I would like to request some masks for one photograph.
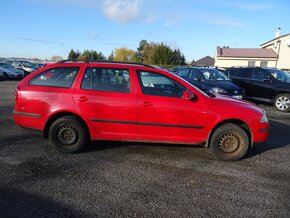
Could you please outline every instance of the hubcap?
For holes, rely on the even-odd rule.
[[[71,146],[75,144],[77,142],[78,138],[78,133],[76,129],[69,125],[64,125],[60,127],[57,132],[57,138],[60,144],[64,146]]]
[[[227,133],[223,135],[222,135],[219,140],[218,143],[219,150],[225,153],[232,153],[238,150],[242,142],[242,140],[240,136],[238,134],[234,133]]]
[[[277,108],[281,110],[285,110],[289,108],[290,104],[290,102],[289,98],[285,96],[283,96],[279,97],[276,101],[276,104]]]

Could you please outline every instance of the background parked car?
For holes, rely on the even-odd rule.
[[[29,74],[38,69],[39,69],[39,67],[35,65],[35,64],[28,61],[22,60],[6,60],[5,63],[7,63],[11,65],[16,68],[21,69],[24,71],[25,76]]]
[[[0,77],[2,73],[2,78],[7,79],[9,78],[14,79],[20,79],[24,77],[24,73],[23,70],[15,68],[9,64],[5,63],[0,63],[0,72],[1,70]]]
[[[174,73],[174,74],[178,75],[179,71],[184,67],[172,67],[170,70],[170,72]]]
[[[274,103],[275,108],[282,112],[290,112],[290,74],[286,72],[273,68],[247,67],[235,67],[227,70],[229,77],[231,78],[238,84],[245,89],[246,95],[247,98],[264,102]]]
[[[244,92],[242,88],[235,84],[227,77],[215,68],[192,67],[188,67],[190,68],[183,68],[179,71],[178,75],[199,88],[205,92],[209,92],[213,94],[220,94],[230,96],[235,98],[242,99],[244,95]]]

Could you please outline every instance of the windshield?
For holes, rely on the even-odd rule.
[[[20,62],[24,67],[33,68],[35,67],[35,64],[32,63],[27,61],[20,61]]]
[[[276,79],[280,81],[287,82],[289,83],[290,81],[290,74],[286,72],[276,69],[269,69],[270,72],[272,76]]]
[[[0,67],[5,68],[12,68],[14,67],[6,63],[0,63]]]
[[[227,77],[219,71],[217,69],[205,68],[201,68],[200,67],[199,72],[200,70],[206,79],[207,80],[213,80],[222,81],[229,80],[229,78]]]

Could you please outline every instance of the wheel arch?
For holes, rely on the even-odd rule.
[[[211,139],[213,134],[216,130],[216,129],[225,124],[226,124],[230,123],[235,124],[240,127],[245,131],[248,136],[250,146],[252,143],[252,135],[251,130],[248,124],[242,120],[236,119],[226,119],[216,124],[212,129],[208,137],[207,144],[206,142],[206,147],[209,147]]]
[[[43,136],[44,138],[48,138],[48,136],[49,130],[54,121],[55,121],[60,118],[66,116],[72,116],[77,118],[82,124],[86,130],[89,135],[90,139],[91,137],[91,135],[90,130],[87,124],[84,120],[83,118],[76,114],[71,112],[58,112],[50,117],[46,122],[45,127],[43,132]]]

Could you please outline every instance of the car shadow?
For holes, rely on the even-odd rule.
[[[258,144],[250,149],[248,153],[245,158],[250,158],[257,155],[265,152],[268,151],[281,148],[290,145],[290,139],[289,135],[290,129],[290,125],[271,120],[270,121],[270,134],[268,140],[265,142]]]

